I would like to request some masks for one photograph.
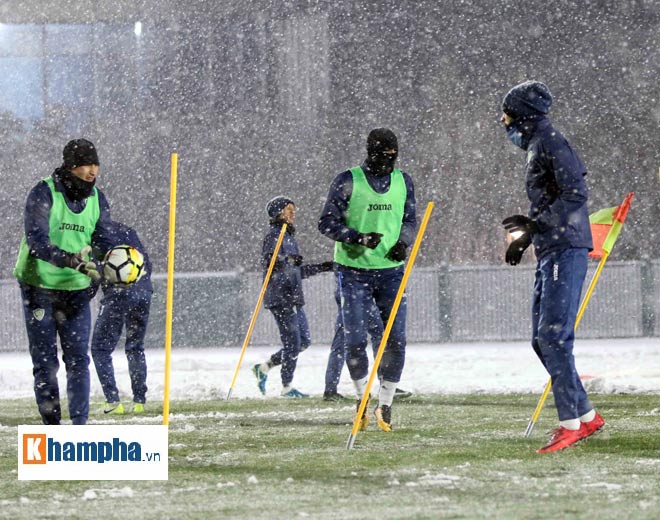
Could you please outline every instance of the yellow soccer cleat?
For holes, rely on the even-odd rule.
[[[360,419],[358,427],[359,431],[365,431],[369,423],[368,411],[369,403],[368,399],[365,408],[361,418]],[[356,414],[360,407],[361,400],[358,399],[356,406]]]
[[[125,411],[122,402],[116,402],[110,403],[106,402],[102,412],[107,415],[121,415],[125,414]]]
[[[135,414],[141,414],[145,412],[144,404],[142,403],[134,403],[133,406],[132,412]]]
[[[380,405],[374,410],[374,414],[377,420],[377,424],[380,429],[386,432],[390,432],[392,430],[391,421],[391,407],[386,405]]]

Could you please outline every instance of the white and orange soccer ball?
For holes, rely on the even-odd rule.
[[[119,245],[107,252],[103,262],[103,274],[105,279],[111,283],[123,285],[130,285],[136,283],[143,275],[145,271],[144,258],[142,254],[134,247],[127,245]]]

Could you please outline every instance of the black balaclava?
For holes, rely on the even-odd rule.
[[[396,135],[390,130],[386,128],[377,128],[370,132],[367,139],[367,158],[365,163],[371,173],[378,175],[388,175],[393,171],[396,160],[398,156],[398,143]],[[386,153],[384,152],[394,151],[394,153]]]
[[[71,170],[79,166],[92,165],[99,165],[99,161],[96,149],[93,143],[85,139],[76,139],[68,142],[63,151],[63,164],[57,171],[58,175],[64,186],[67,194],[72,200],[81,200],[87,198],[92,194],[95,184],[95,180],[91,182],[84,181],[73,174]]]

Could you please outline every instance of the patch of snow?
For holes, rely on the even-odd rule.
[[[635,464],[646,466],[651,466],[660,465],[660,459],[639,459],[635,461]]]
[[[82,500],[88,501],[89,500],[94,500],[98,498],[98,495],[96,491],[92,489],[89,489],[84,491],[82,498]]]
[[[405,365],[400,387],[418,394],[505,393],[540,393],[547,381],[547,374],[527,342],[479,342],[475,343],[422,344],[408,345]],[[660,393],[660,337],[621,339],[577,340],[575,346],[576,365],[590,391],[612,393]],[[239,346],[202,349],[172,349],[170,396],[171,400],[206,400],[226,396],[240,353]],[[2,352],[0,356],[0,399],[34,398],[31,360],[26,352]],[[299,356],[294,382],[295,386],[304,392],[319,396],[323,393],[325,372],[329,350],[329,345],[314,345]],[[231,399],[262,397],[250,368],[254,364],[268,358],[278,347],[250,347],[246,352]],[[155,403],[162,401],[164,380],[164,351],[147,349],[149,400]],[[130,382],[124,351],[119,347],[115,352],[115,371],[121,397],[127,401],[131,395]],[[267,397],[278,398],[281,388],[280,371],[276,368],[268,373]],[[92,401],[104,402],[104,398],[93,365],[90,364]],[[354,388],[344,367],[338,391],[347,396],[354,396]],[[62,367],[58,374],[61,388],[66,388],[65,372]],[[332,412],[334,408],[319,406],[316,413]],[[222,420],[230,415],[219,413],[213,416]],[[660,415],[660,409],[649,410],[649,415]],[[153,423],[154,417],[134,419]]]
[[[118,489],[109,489],[106,491],[109,496],[113,498],[130,498],[134,496],[134,491],[129,487],[128,486]]]
[[[600,482],[595,482],[597,483],[584,484],[581,486],[587,488],[591,488],[604,489],[610,491],[616,491],[621,490],[623,486],[619,484],[614,483]]]

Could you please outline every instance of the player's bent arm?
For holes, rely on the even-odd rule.
[[[70,262],[70,254],[51,243],[49,236],[49,216],[53,201],[50,190],[45,182],[39,182],[30,192],[27,199],[24,214],[25,237],[31,256],[53,264],[59,267],[68,267]]]
[[[410,247],[415,241],[417,225],[416,218],[416,201],[415,197],[414,184],[411,178],[407,173],[403,172],[404,179],[407,193],[399,240],[404,243],[406,247]]]
[[[352,192],[352,175],[349,171],[345,171],[337,176],[332,182],[326,202],[318,222],[318,230],[324,235],[336,241],[352,244],[358,244],[361,234],[356,230],[345,225],[344,218]]]
[[[121,245],[116,243],[117,239],[114,233],[114,227],[111,218],[109,204],[103,192],[97,189],[99,201],[100,215],[95,227],[94,233],[92,235],[92,244],[94,252],[102,257],[111,249],[116,245]]]

